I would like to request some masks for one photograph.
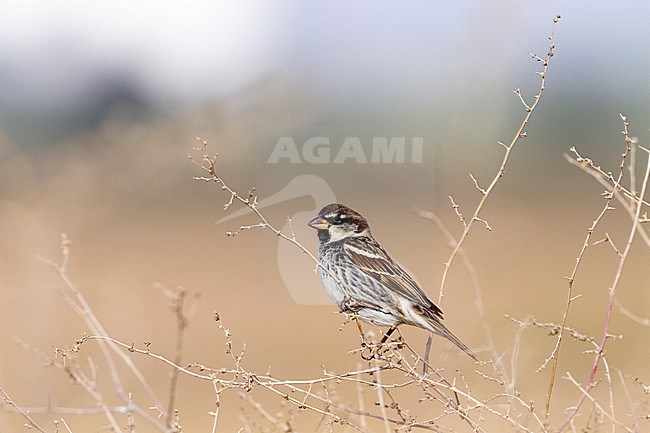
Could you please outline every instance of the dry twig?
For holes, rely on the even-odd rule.
[[[486,202],[499,180],[504,176],[509,158],[517,142],[527,137],[526,128],[533,113],[541,100],[544,91],[549,64],[554,54],[555,45],[553,41],[555,32],[555,27],[561,17],[558,15],[553,21],[553,27],[548,39],[550,43],[546,57],[542,58],[535,54],[529,53],[532,58],[537,61],[542,63],[542,70],[537,72],[540,78],[540,84],[537,92],[530,105],[525,102],[524,98],[519,89],[515,91],[525,108],[525,115],[523,120],[508,145],[498,142],[504,146],[506,150],[499,169],[487,188],[480,188],[477,180],[470,174],[471,177],[476,187],[481,193],[481,198],[471,218],[467,220],[463,217],[457,205],[452,201],[454,209],[463,224],[464,228],[450,256],[444,265],[444,271],[441,279],[438,305],[440,305],[444,296],[444,291],[448,274],[451,267],[463,244],[470,232],[474,223],[477,222],[483,223],[488,230],[492,229],[488,222],[479,216]]]

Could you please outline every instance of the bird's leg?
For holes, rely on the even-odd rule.
[[[382,345],[387,341],[390,336],[397,328],[396,326],[391,326],[387,332],[384,335],[382,339],[379,344]]]
[[[383,345],[395,330],[397,326],[391,326],[382,339],[373,349],[365,339],[365,335],[362,329],[358,313],[362,309],[369,309],[383,312],[388,314],[388,312],[383,311],[376,306],[357,301],[349,297],[345,297],[339,305],[340,311],[344,313],[353,315],[354,319],[357,324],[361,338],[361,347],[364,348],[368,347],[370,351],[368,356],[361,354],[361,357],[365,360],[371,360],[376,358],[376,350]]]
[[[383,337],[379,343],[370,348],[370,352],[369,355],[365,356],[362,353],[361,357],[365,360],[370,360],[378,358],[379,352],[383,345],[390,337],[390,335],[398,328],[395,326],[391,326],[387,332],[385,333]]]

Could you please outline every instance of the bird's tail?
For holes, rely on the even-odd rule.
[[[477,356],[458,338],[446,327],[442,324],[440,316],[435,314],[435,312],[424,309],[422,309],[422,315],[425,320],[427,325],[426,328],[432,332],[449,340],[471,357],[478,362],[479,360]]]

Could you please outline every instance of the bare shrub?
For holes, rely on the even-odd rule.
[[[616,172],[609,172],[572,148],[567,160],[594,178],[606,189],[604,206],[587,230],[568,281],[566,300],[555,322],[509,317],[517,326],[508,356],[498,352],[482,301],[484,297],[473,264],[463,247],[475,223],[492,230],[480,212],[502,178],[516,144],[525,139],[528,122],[542,98],[555,47],[552,32],[546,56],[530,55],[540,66],[538,91],[529,102],[519,89],[514,92],[523,105],[524,117],[509,143],[499,143],[505,150],[501,163],[487,187],[469,174],[481,197],[473,211],[466,214],[450,196],[451,206],[463,228],[457,237],[437,214],[422,209],[417,215],[433,222],[447,239],[451,250],[440,282],[439,303],[444,299],[447,277],[458,258],[473,281],[477,313],[483,326],[484,336],[481,359],[473,371],[445,371],[430,364],[426,349],[422,354],[401,335],[382,344],[374,331],[363,331],[360,325],[359,345],[350,349],[357,363],[344,373],[330,371],[324,366],[320,375],[310,379],[277,378],[270,372],[253,371],[246,366],[245,346],[235,339],[217,311],[214,316],[215,332],[219,332],[230,361],[225,367],[206,362],[183,364],[183,344],[192,307],[191,294],[182,288],[163,290],[176,320],[176,352],[168,356],[151,350],[148,343],[136,344],[116,340],[104,329],[89,303],[69,276],[70,241],[63,235],[61,261],[47,261],[65,285],[64,296],[73,311],[86,322],[89,331],[67,348],[55,348],[54,357],[24,342],[19,343],[65,374],[91,398],[89,407],[24,407],[0,387],[0,397],[6,409],[23,417],[26,427],[39,431],[74,431],[64,419],[70,416],[103,415],[111,432],[149,430],[168,432],[183,432],[182,415],[177,409],[177,401],[188,397],[178,393],[178,376],[203,382],[214,391],[214,409],[210,412],[212,432],[220,431],[223,401],[238,396],[247,410],[241,417],[241,431],[399,431],[428,430],[438,432],[460,431],[477,432],[500,431],[532,432],[593,431],[602,430],[640,432],[649,420],[647,379],[629,376],[609,364],[606,349],[609,340],[620,338],[610,332],[611,314],[615,306],[644,328],[650,326],[650,320],[631,311],[615,298],[632,247],[650,247],[650,238],[646,229],[649,202],[645,199],[650,173],[650,152],[629,135],[627,119],[622,115],[624,147]],[[601,334],[595,338],[569,325],[572,305],[579,296],[574,293],[574,283],[589,248],[607,243],[619,262],[609,288],[609,297]],[[201,140],[191,161],[202,171],[195,179],[217,185],[226,193],[225,209],[237,205],[248,207],[256,216],[257,222],[227,233],[230,237],[254,230],[268,231],[304,252],[318,268],[321,264],[296,237],[289,221],[290,232],[284,232],[259,209],[255,188],[241,195],[219,174],[217,156],[208,152],[207,142]],[[519,389],[526,373],[517,371],[522,334],[526,328],[540,328],[556,339],[553,347],[536,372],[549,371],[546,399],[540,406]],[[558,386],[558,361],[566,344],[578,344],[594,361],[588,372],[565,372],[563,383],[571,389],[576,402],[562,411],[553,412],[552,400]],[[140,358],[152,358],[161,369],[173,371],[167,399],[160,398],[137,363]],[[617,202],[629,217],[629,235],[623,243],[614,240],[603,227],[605,216],[613,212]],[[112,390],[100,387],[93,359],[79,356],[96,344],[107,367]],[[121,374],[125,368],[135,377],[144,392],[137,401],[125,387]],[[32,415],[39,413],[57,414],[53,430],[41,426]],[[637,152],[648,154],[643,174],[636,176]],[[605,383],[606,399],[595,397],[592,391],[600,383]],[[274,396],[272,407],[260,400],[262,393]],[[621,392],[627,408],[614,407]],[[358,318],[348,315],[342,327]],[[594,241],[595,233],[605,232],[604,238]],[[579,381],[581,373],[586,375],[584,384]],[[117,396],[120,404],[109,404]]]

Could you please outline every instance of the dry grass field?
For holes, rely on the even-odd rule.
[[[521,95],[497,94],[493,109],[489,101],[424,114],[409,107],[400,119],[383,118],[378,108],[372,122],[348,106],[338,119],[309,104],[311,91],[276,76],[214,104],[144,119],[118,107],[96,126],[47,146],[23,147],[0,129],[0,372],[0,431],[94,432],[105,431],[157,432],[263,431],[310,432],[392,431],[481,432],[641,432],[650,430],[650,308],[648,187],[648,111],[625,120],[616,113],[601,114],[589,130],[572,131],[565,97],[566,77],[554,72],[554,62],[570,62],[561,53],[550,60],[544,97],[535,105],[548,45],[543,35],[535,46],[540,62],[521,53],[514,89],[521,85]],[[444,339],[434,337],[426,356],[427,332],[402,326],[398,340],[378,347],[382,329],[363,324],[364,335],[326,299],[312,260],[291,242],[293,236],[306,250],[316,253],[316,235],[306,224],[329,194],[367,216],[376,237],[418,280],[434,301],[444,288],[445,324],[480,356],[477,364]],[[351,157],[342,164],[331,162],[347,136],[357,136],[369,156],[374,136],[424,137],[422,163],[363,164]],[[299,144],[330,130],[332,158],[323,164],[268,162],[279,137],[293,135]],[[231,237],[225,234],[261,221],[239,198],[278,199],[255,208],[289,239],[279,237],[266,227],[253,227]],[[277,193],[303,174],[322,180],[310,185],[303,177],[296,192]],[[199,166],[216,153],[216,172],[202,170]],[[214,181],[216,176],[239,195],[234,197]],[[468,111],[480,112],[476,121],[466,118]],[[517,130],[531,112],[530,123]]]

